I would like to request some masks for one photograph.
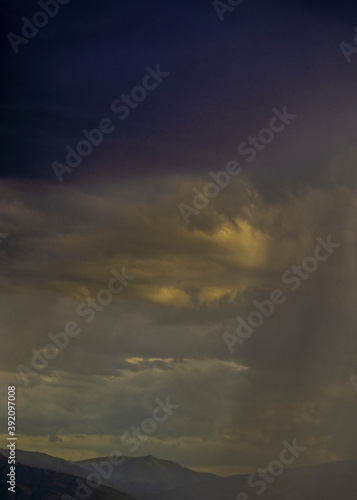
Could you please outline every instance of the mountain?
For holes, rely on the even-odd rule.
[[[16,463],[38,468],[39,469],[50,470],[80,477],[86,477],[88,471],[79,466],[74,463],[42,453],[16,450]],[[0,449],[0,454],[6,457],[9,455],[7,450]]]
[[[114,467],[113,473],[110,477],[110,481],[122,490],[140,498],[144,497],[148,494],[155,494],[163,491],[167,491],[178,487],[187,486],[213,478],[219,479],[219,477],[208,473],[200,473],[186,468],[171,461],[159,459],[150,455],[148,456],[135,458],[131,457],[123,457],[125,461],[120,465]],[[76,462],[76,464],[95,472],[94,463],[100,464],[108,461],[108,458],[98,458],[94,460],[88,460]]]
[[[163,460],[150,456],[134,458],[124,457],[124,462],[113,466],[109,473],[103,473],[107,478],[107,483],[76,496],[76,489],[81,477],[84,485],[90,471],[97,471],[94,464],[108,471],[104,466],[110,460],[106,457],[78,462],[70,462],[39,453],[17,451],[16,477],[17,489],[16,500],[62,500],[62,495],[68,495],[65,500],[77,500],[81,497],[93,500],[234,500],[256,500],[260,498],[267,500],[356,500],[357,461],[348,461],[331,463],[289,470],[285,470],[273,483],[268,484],[262,496],[257,494],[257,490],[247,485],[248,475],[238,475],[223,477],[212,474],[195,472],[171,461]],[[9,470],[7,462],[7,452],[0,451],[0,500],[13,499],[13,495],[7,496],[7,474]],[[237,496],[241,493],[246,495]]]
[[[183,486],[156,494],[143,496],[141,500],[195,500],[199,499],[212,500],[235,500],[240,493],[246,493],[248,496],[241,495],[238,500],[255,500],[261,497],[265,500],[334,500],[338,499],[349,500],[356,500],[357,496],[356,490],[357,466],[357,461],[346,461],[326,464],[284,471],[272,484],[268,484],[262,495],[257,495],[257,490],[250,487],[247,483],[248,475],[237,475],[224,478],[219,477],[194,483],[188,486]]]
[[[61,495],[67,495],[66,500],[78,500],[76,493],[76,488],[78,487],[77,476],[48,469],[43,469],[22,464],[17,461],[16,468],[16,487],[15,500],[63,500]],[[136,500],[130,496],[116,489],[106,486],[102,486],[92,490],[87,490],[85,498],[89,498],[92,500]],[[9,467],[7,457],[0,453],[0,496],[1,500],[14,500],[14,495],[8,491],[7,476],[9,472]],[[43,460],[43,457],[36,457]]]
[[[57,472],[61,472],[65,474],[69,474],[84,479],[88,476],[88,469],[81,467],[73,462],[68,461],[42,453],[16,450],[16,463],[45,470],[51,470]],[[108,480],[102,477],[103,484],[115,489],[118,488]],[[6,450],[0,449],[0,454],[8,456],[8,451]]]
[[[200,499],[209,500],[235,500],[237,494],[245,490],[246,481],[248,476],[234,476],[227,478],[223,478],[218,476],[206,477],[204,479],[196,481],[188,485],[184,485],[167,491],[163,491],[157,494],[142,495],[141,500],[196,500]]]

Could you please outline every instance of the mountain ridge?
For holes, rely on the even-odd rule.
[[[210,473],[194,471],[172,461],[161,459],[152,455],[137,457],[124,457],[124,463],[110,466],[110,457],[100,457],[78,461],[68,461],[38,452],[28,452],[17,449],[16,474],[17,486],[20,493],[19,500],[60,500],[62,494],[69,495],[69,500],[78,499],[74,493],[78,485],[77,479],[82,478],[82,484],[91,472],[106,471],[102,476],[103,484],[91,492],[91,500],[202,500],[235,500],[239,494],[249,495],[244,499],[251,500],[256,499],[256,491],[248,485],[247,480],[250,474],[238,474],[224,477]],[[312,465],[286,470],[269,485],[264,493],[264,500],[335,500],[340,497],[346,500],[356,500],[355,484],[357,475],[357,460],[346,460]],[[8,467],[7,460],[8,454],[7,450],[0,450],[0,469],[5,471]],[[0,485],[1,498],[8,498],[4,483],[6,479],[2,478]],[[39,490],[42,496],[30,496]]]

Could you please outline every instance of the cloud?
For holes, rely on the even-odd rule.
[[[9,184],[3,189],[2,216],[11,241],[0,252],[7,273],[3,284],[1,329],[9,356],[2,366],[10,381],[19,363],[30,365],[32,348],[40,350],[48,341],[47,332],[59,333],[69,320],[81,321],[82,333],[27,387],[19,387],[19,414],[23,414],[20,429],[28,446],[33,446],[33,436],[51,437],[43,449],[50,450],[55,438],[58,452],[67,457],[75,445],[84,450],[82,456],[105,452],[94,436],[107,435],[105,443],[118,440],[127,427],[136,424],[149,413],[155,398],[169,395],[180,404],[180,415],[164,425],[150,443],[153,453],[181,460],[185,450],[191,457],[190,464],[213,466],[213,462],[203,458],[207,449],[229,467],[242,462],[253,467],[264,445],[268,450],[261,460],[266,462],[279,448],[282,439],[297,435],[301,441],[315,443],[306,457],[306,462],[350,457],[352,446],[346,435],[353,421],[354,393],[346,388],[355,342],[350,338],[356,283],[350,279],[350,268],[354,266],[356,238],[353,213],[356,197],[352,184],[310,188],[268,202],[250,180],[243,178],[237,190],[244,198],[234,200],[229,190],[207,209],[213,221],[203,229],[198,221],[189,231],[177,212],[176,193],[183,194],[177,179],[168,177],[149,186],[129,181],[118,189],[100,184],[95,191],[66,187],[38,200],[30,190]],[[255,300],[264,300],[273,288],[281,287],[282,272],[312,254],[317,236],[330,234],[342,244],[341,252],[323,264],[232,356],[222,340],[223,331],[235,332],[237,315],[247,318]],[[108,283],[111,269],[124,267],[137,278],[87,326],[76,315],[77,305],[93,296]],[[176,440],[183,448],[172,455],[168,450]],[[86,446],[76,436],[81,434],[89,440]],[[198,179],[192,178],[189,185],[195,186]]]

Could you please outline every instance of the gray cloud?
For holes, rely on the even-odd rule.
[[[68,437],[82,450],[78,433],[88,437],[92,453],[105,451],[98,441],[100,435],[119,443],[121,434],[151,413],[155,398],[169,396],[181,406],[178,414],[159,429],[158,434],[140,448],[180,461],[185,453],[188,466],[262,465],[278,450],[282,440],[292,436],[312,445],[305,459],[307,463],[352,458],[356,443],[349,438],[354,421],[355,395],[347,380],[354,367],[355,340],[353,334],[356,282],[350,274],[355,265],[356,230],[354,225],[356,200],[354,184],[343,182],[349,174],[348,161],[332,160],[336,180],[334,185],[310,187],[269,202],[247,177],[218,197],[207,210],[213,221],[203,228],[198,221],[188,230],[177,211],[177,200],[200,180],[194,177],[181,183],[168,177],[149,186],[129,181],[121,189],[100,185],[95,191],[65,187],[38,200],[31,191],[8,185],[3,191],[2,216],[11,241],[1,251],[4,270],[1,331],[8,355],[1,363],[9,381],[15,376],[17,364],[30,364],[31,349],[40,349],[49,342],[47,332],[59,333],[68,321],[77,319],[83,331],[26,387],[19,382],[19,430],[30,447],[35,436],[57,446],[63,455],[69,454]],[[293,293],[285,290],[288,300],[231,355],[222,340],[223,331],[235,332],[237,315],[247,318],[254,300],[264,300],[273,288],[282,287],[281,274],[310,255],[316,244],[316,237],[330,235],[342,247]],[[76,317],[76,307],[107,285],[112,267],[123,268],[137,277],[90,325]],[[182,443],[177,451],[169,451],[175,442]],[[45,208],[51,203],[51,213]]]

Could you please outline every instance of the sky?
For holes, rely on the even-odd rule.
[[[284,440],[307,446],[296,466],[357,458],[356,410],[357,395],[349,376],[357,372],[355,331],[357,174],[356,107],[357,50],[354,43],[357,9],[353,2],[246,0],[221,14],[211,1],[69,1],[31,38],[14,46],[7,33],[22,37],[23,17],[30,19],[41,9],[36,1],[2,1],[2,15],[6,27],[0,41],[5,77],[1,83],[2,137],[0,224],[0,250],[1,427],[6,438],[5,400],[8,385],[16,385],[18,447],[73,460],[109,455],[114,449],[133,456],[154,455],[199,470],[227,474],[254,471],[278,456]],[[278,288],[286,297],[250,336],[229,349],[226,340],[234,337],[240,317],[243,321]],[[168,399],[178,408],[150,435],[141,437],[134,452],[122,435],[152,416],[158,401]],[[51,333],[63,332],[68,322],[76,322],[81,331],[39,371],[31,365],[33,350],[43,354]],[[80,315],[114,277],[113,270],[130,277],[109,303],[90,314]],[[281,277],[312,256],[325,255],[311,273],[305,273],[296,290]],[[72,156],[87,133],[100,127],[106,131],[92,136],[97,143],[85,157]],[[330,239],[336,246],[316,254],[316,247]],[[124,105],[121,96],[133,93],[139,98]],[[19,365],[35,371],[29,377],[19,374]],[[219,188],[207,187],[221,171]],[[227,174],[226,165],[236,165],[234,174]],[[258,134],[264,141],[248,146]],[[138,90],[145,80],[151,89]],[[72,166],[65,161],[70,147]]]

